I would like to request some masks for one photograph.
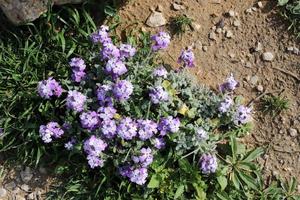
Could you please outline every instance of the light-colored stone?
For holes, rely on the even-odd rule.
[[[207,46],[203,46],[202,49],[204,52],[207,52],[208,48]]]
[[[241,24],[242,23],[238,20],[234,20],[233,24],[235,27],[239,27]]]
[[[197,31],[199,31],[201,29],[201,25],[197,23],[193,22],[191,24],[192,30]]]
[[[28,167],[26,167],[25,170],[20,172],[20,174],[21,178],[24,183],[27,183],[32,179],[33,175],[33,174],[30,168]]]
[[[21,184],[21,189],[26,192],[29,192],[30,190],[30,189],[29,185],[25,184],[23,184],[22,186]]]
[[[262,51],[263,47],[263,45],[259,42],[256,43],[255,51],[257,52]]]
[[[300,54],[300,50],[296,47],[293,48],[293,52],[295,55],[299,55]]]
[[[210,32],[209,35],[209,39],[214,40],[216,40],[217,37],[215,33],[214,32]]]
[[[146,22],[147,25],[151,27],[159,27],[165,25],[167,22],[163,14],[159,12],[154,11],[154,12],[151,13]]]
[[[262,92],[263,92],[264,89],[262,85],[258,85],[257,87],[257,91]]]
[[[232,38],[233,36],[233,34],[231,30],[228,30],[225,35],[226,38]]]
[[[13,181],[10,182],[6,184],[5,183],[5,187],[7,190],[11,190],[11,191],[16,187],[16,183]]]
[[[161,12],[165,11],[164,10],[163,6],[159,4],[156,9],[156,11]]]
[[[247,8],[249,9],[246,9],[245,13],[246,11],[246,14],[252,14],[252,12],[253,12],[251,8]]]
[[[263,4],[260,0],[258,3],[257,1],[257,4],[259,8],[263,8]]]
[[[292,137],[296,137],[298,135],[297,130],[293,128],[289,128],[289,133]]]
[[[221,4],[222,2],[222,0],[211,0],[211,3],[216,4]]]
[[[274,55],[270,52],[266,52],[262,54],[262,58],[264,62],[265,61],[269,62],[273,60],[274,59]]]
[[[25,197],[24,197],[20,195],[16,195],[15,198],[15,200],[26,200]]]
[[[255,85],[258,83],[259,79],[260,78],[256,75],[255,75],[251,77],[250,80],[250,84]]]
[[[182,10],[186,9],[185,8],[185,6],[175,3],[172,4],[173,9],[177,11]]]
[[[228,14],[230,17],[234,17],[235,16],[235,12],[232,10],[231,9],[228,13]]]
[[[6,189],[5,189],[2,187],[0,187],[0,199],[5,199],[6,195],[7,197],[7,193]]]
[[[222,29],[221,28],[217,28],[215,32],[219,34],[222,33]]]
[[[33,192],[29,194],[28,193],[27,198],[29,200],[34,200],[36,196],[35,192]]]
[[[251,68],[252,66],[253,65],[249,62],[246,62],[245,65],[246,68]]]

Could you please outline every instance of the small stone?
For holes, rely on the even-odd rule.
[[[28,167],[26,167],[25,170],[20,172],[20,174],[21,178],[24,183],[27,183],[32,179],[33,175],[30,168]]]
[[[296,137],[298,135],[297,130],[293,128],[289,128],[289,133],[292,137]]]
[[[0,198],[2,199],[3,197],[3,200],[5,196],[6,198],[7,193],[6,189],[5,189],[2,187],[0,187]]]
[[[201,29],[201,25],[194,22],[191,23],[192,30],[197,31],[199,31]]]
[[[23,198],[21,195],[16,195],[15,198],[15,200],[26,200],[24,196]]]
[[[270,52],[266,52],[262,54],[262,58],[264,62],[265,61],[269,62],[273,60],[274,59],[274,55]]]
[[[10,182],[6,184],[5,183],[5,187],[7,190],[11,190],[11,191],[16,187],[16,183],[13,181]]]
[[[164,12],[162,11],[164,10],[162,5],[159,4],[156,9],[156,11],[160,12]]]
[[[29,192],[30,191],[30,187],[26,184],[22,184],[24,185],[21,185],[21,189],[26,192]]]
[[[292,52],[294,48],[295,47],[287,47],[287,51]]]
[[[275,170],[273,170],[272,173],[273,176],[277,177],[279,174],[279,172]]]
[[[238,20],[234,20],[233,24],[235,27],[239,27],[241,24],[242,23]]]
[[[252,66],[253,65],[249,62],[246,62],[245,67],[247,68],[251,68]]]
[[[250,8],[246,9],[245,13],[246,12],[248,14],[252,14],[252,10],[253,9]]]
[[[222,0],[212,0],[211,3],[216,4],[221,4],[222,2]]]
[[[259,42],[256,43],[255,51],[257,52],[262,51],[263,47],[261,43]]]
[[[214,32],[210,32],[212,33],[209,33],[209,39],[213,40],[217,40],[215,39],[217,38],[215,33]]]
[[[235,54],[234,53],[230,53],[228,54],[230,58],[235,58]]]
[[[196,41],[194,45],[195,48],[199,50],[203,49],[202,48],[202,44],[201,41]]]
[[[207,46],[203,46],[202,49],[204,52],[207,52],[208,48]]]
[[[259,92],[263,92],[264,89],[262,85],[258,85],[257,88],[257,89]]]
[[[185,6],[175,3],[172,4],[174,10],[179,11],[180,10],[184,10],[185,8]]]
[[[228,14],[230,17],[234,17],[235,16],[235,12],[232,10],[231,9],[228,13]]]
[[[252,7],[251,10],[255,12],[257,11],[257,8],[256,7]]]
[[[146,22],[147,25],[151,27],[159,27],[165,25],[167,22],[163,14],[159,12],[154,11],[154,12],[151,13]]]
[[[261,1],[260,1],[258,2],[257,3],[257,4],[259,8],[263,8],[263,5]]]
[[[233,35],[232,31],[228,30],[225,35],[226,38],[232,38],[233,36]]]
[[[16,187],[12,192],[13,194],[17,194],[21,192],[20,188],[18,187]]]
[[[259,77],[255,75],[250,78],[250,82],[252,85],[256,85],[259,79]]]
[[[27,198],[29,200],[34,200],[36,196],[34,192],[33,192],[29,194],[28,193]]]
[[[294,47],[293,50],[293,52],[295,55],[299,55],[299,51],[300,52],[298,48]]]
[[[225,24],[225,21],[223,17],[222,19],[217,22],[215,26],[217,28],[224,28]]]
[[[215,32],[219,34],[223,31],[222,30],[221,28],[217,28]]]

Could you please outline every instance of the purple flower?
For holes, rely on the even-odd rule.
[[[76,141],[73,137],[71,140],[66,143],[65,143],[64,147],[68,150],[70,151],[71,150],[74,148],[74,143],[75,145]]]
[[[194,58],[195,60],[194,54],[191,49],[186,49],[188,50],[182,50],[181,54],[178,59],[178,63],[183,63],[183,66],[186,67],[186,66],[190,67],[194,67]]]
[[[170,99],[169,98],[168,92],[165,91],[162,86],[157,86],[155,87],[150,89],[150,91],[149,95],[152,103],[157,104],[164,102],[166,102]]]
[[[240,125],[248,123],[250,120],[251,122],[251,113],[252,109],[242,105],[240,105],[235,113],[233,117],[233,121],[235,125]]]
[[[98,109],[98,113],[100,114],[98,114],[101,119],[105,121],[105,120],[109,120],[113,118],[114,118],[115,114],[117,113],[116,109],[111,106],[107,106],[109,107],[101,107]]]
[[[122,59],[127,58],[133,57],[135,55],[136,51],[136,49],[129,44],[121,44],[119,49],[120,51],[120,56]]]
[[[86,96],[81,93],[77,91],[73,90],[74,91],[69,91],[68,94],[67,98],[66,103],[67,108],[73,110],[77,112],[79,112],[83,111],[85,103],[87,99]]]
[[[62,126],[63,129],[66,130],[70,130],[72,127],[70,123],[66,122],[64,122]]]
[[[99,124],[100,124],[100,120],[98,116],[98,113],[94,111],[87,111],[89,112],[84,112],[80,114],[79,118],[80,118],[81,125],[82,127],[87,129],[91,131],[97,128],[98,128]]]
[[[113,58],[119,58],[120,56],[120,52],[118,48],[112,43],[110,42],[108,42],[103,44],[103,47],[101,51],[102,60],[107,60]]]
[[[84,78],[86,74],[84,71],[75,71],[74,69],[72,76],[72,80],[76,82],[81,82]]]
[[[146,167],[150,165],[153,161],[153,158],[152,151],[149,147],[147,148],[142,148],[140,151],[140,155],[138,156],[133,156],[132,158],[134,162],[134,163],[139,164],[143,167]]]
[[[37,89],[40,96],[45,99],[49,99],[53,96],[55,96],[59,97],[62,93],[62,88],[58,82],[51,77],[50,77],[46,80],[40,81],[38,84],[38,89]]]
[[[219,112],[224,113],[228,112],[230,108],[233,104],[233,101],[228,95],[220,104],[218,108]]]
[[[117,133],[121,138],[126,140],[130,140],[137,135],[137,127],[136,122],[134,122],[131,118],[127,117],[123,119],[122,119],[119,124],[117,128]]]
[[[96,94],[97,92],[97,98],[99,102],[100,106],[112,106],[112,99],[108,94],[112,89],[110,85],[103,85],[99,87],[98,88]]]
[[[96,44],[96,43],[100,43],[99,42],[103,44],[106,43],[111,42],[111,38],[110,38],[108,33],[109,29],[109,27],[104,25],[102,25],[99,30],[98,30],[94,33],[91,34],[91,38],[92,42]]]
[[[113,89],[113,93],[116,99],[120,101],[124,101],[128,99],[133,92],[133,86],[129,81],[125,80],[120,80],[114,85]]]
[[[167,116],[169,117],[163,118],[161,119],[159,124],[158,127],[159,132],[160,130],[160,135],[163,136],[167,134],[167,132],[175,133],[179,131],[180,123],[179,119],[178,118],[174,118],[171,116]]]
[[[197,136],[201,141],[206,140],[208,139],[208,135],[206,131],[202,128],[198,128],[196,132]]]
[[[223,92],[229,91],[230,92],[235,90],[239,85],[239,84],[234,78],[232,73],[226,80],[224,83],[219,86],[220,91]]]
[[[146,180],[148,176],[148,172],[146,168],[139,168],[132,170],[132,172],[131,172],[129,177],[131,182],[133,182],[139,185],[144,185],[146,182]]]
[[[138,120],[138,127],[139,131],[138,129],[139,138],[144,141],[150,138],[155,134],[157,133],[157,123],[153,122],[155,121],[147,120]]]
[[[216,171],[217,167],[217,160],[215,156],[213,155],[207,154],[203,154],[200,159],[200,168],[203,174],[207,174],[214,173]]]
[[[121,176],[129,178],[132,172],[133,169],[134,168],[128,165],[125,166],[123,166],[119,168],[119,172]]]
[[[167,78],[167,74],[168,74],[167,70],[162,66],[161,66],[157,68],[153,71],[153,76],[158,77],[160,77]]]
[[[114,137],[117,133],[116,130],[117,132],[117,126],[115,120],[108,119],[103,121],[102,120],[101,129],[102,133],[106,138],[110,139]]]
[[[91,136],[91,137],[84,142],[84,151],[89,155],[95,156],[99,156],[102,151],[104,151],[107,146],[107,145],[104,141],[99,138],[98,138],[94,135]]]
[[[155,148],[160,149],[164,148],[165,146],[165,142],[163,138],[156,138],[153,140],[153,144]]]
[[[105,69],[105,71],[106,73],[111,75],[114,79],[115,78],[124,74],[128,71],[125,65],[122,61],[115,58],[111,58],[111,60],[110,58],[106,64]]]
[[[168,33],[164,32],[159,32],[158,34],[151,36],[151,40],[155,41],[154,42],[153,46],[152,44],[152,49],[153,51],[157,51],[161,49],[166,49],[168,46],[170,42],[171,37],[170,36]]]
[[[104,161],[100,158],[96,156],[92,155],[88,155],[87,157],[88,163],[92,169],[96,168],[97,167],[103,167],[104,165]]]
[[[55,138],[60,138],[64,133],[60,126],[57,122],[50,122],[45,126],[46,125],[41,125],[39,129],[39,132],[40,136],[44,142],[44,143],[48,143],[52,142],[52,139]]]
[[[83,59],[82,59],[78,57],[73,57],[75,58],[72,58],[70,62],[69,63],[69,64],[71,67],[73,71],[84,71],[86,69],[86,65]]]

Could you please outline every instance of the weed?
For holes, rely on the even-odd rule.
[[[270,95],[268,95],[263,98],[262,97],[261,108],[263,112],[263,113],[270,114],[274,117],[274,116],[278,115],[283,111],[288,109],[289,107],[289,101],[285,98],[278,96]]]
[[[186,32],[188,30],[186,29],[191,29],[191,25],[193,20],[187,16],[185,15],[180,15],[171,19],[171,32],[176,35],[180,35]]]

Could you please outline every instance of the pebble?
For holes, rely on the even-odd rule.
[[[0,187],[0,198],[2,198],[6,197],[7,193],[6,189],[5,189],[2,187]]]
[[[220,34],[222,31],[222,29],[221,28],[217,28],[216,31],[216,33]]]
[[[228,14],[230,17],[234,17],[235,16],[235,12],[232,10],[231,9],[228,13]]]
[[[215,33],[214,32],[210,32],[212,33],[209,33],[209,39],[213,40],[217,40],[215,39],[217,38]]]
[[[235,27],[239,27],[241,24],[242,23],[238,20],[235,20],[233,23],[233,24]]]
[[[179,11],[180,10],[184,10],[185,8],[185,6],[175,3],[172,4],[174,10]]]
[[[279,175],[279,172],[275,170],[273,170],[272,173],[272,175],[276,177],[277,176]]]
[[[287,51],[291,52],[296,55],[299,55],[300,52],[298,48],[296,47],[289,47],[288,46]]]
[[[33,175],[30,168],[28,167],[26,167],[25,170],[20,172],[20,174],[21,178],[24,183],[27,183],[32,179]]]
[[[296,137],[298,135],[297,130],[293,128],[289,128],[289,132],[292,137]]]
[[[233,36],[233,35],[232,31],[228,30],[225,35],[225,37],[230,38],[234,37]]]
[[[16,183],[13,181],[10,182],[6,184],[5,183],[5,188],[9,190],[13,190],[16,186]]]
[[[252,7],[251,10],[255,12],[257,11],[257,8],[256,7]]]
[[[260,1],[258,2],[257,3],[257,4],[259,8],[263,8],[263,5],[261,1]]]
[[[234,53],[230,53],[228,54],[230,58],[234,58],[235,56],[235,54]]]
[[[159,4],[156,9],[156,11],[160,12],[164,12],[162,11],[164,10],[162,5]]]
[[[32,200],[34,200],[36,196],[34,192],[31,193],[27,195],[27,199]]]
[[[216,4],[221,4],[222,2],[222,0],[212,0],[211,3]]]
[[[21,195],[16,195],[15,198],[15,200],[26,200],[24,196],[23,198]]]
[[[250,82],[252,85],[256,85],[259,79],[259,77],[255,75],[250,78]]]
[[[154,12],[151,13],[146,22],[147,25],[151,27],[159,27],[164,25],[168,22],[167,21],[162,13],[154,11]]]
[[[247,8],[245,12],[248,14],[252,14],[252,8],[248,8],[248,10]]]
[[[258,85],[257,88],[257,89],[259,92],[263,92],[264,89],[262,85]]]
[[[245,67],[247,68],[251,68],[252,66],[253,65],[249,62],[246,62]]]
[[[270,52],[266,52],[262,54],[262,58],[264,61],[268,61],[269,62],[273,60],[274,59],[274,55]]]
[[[203,46],[202,49],[204,52],[207,52],[208,48],[207,46]]]
[[[30,187],[26,184],[22,184],[24,185],[21,185],[21,189],[26,192],[29,192],[30,191]]]
[[[256,43],[255,51],[257,52],[262,51],[263,47],[261,43],[259,42]]]
[[[201,25],[194,22],[191,23],[192,30],[197,31],[199,31],[201,29]]]

